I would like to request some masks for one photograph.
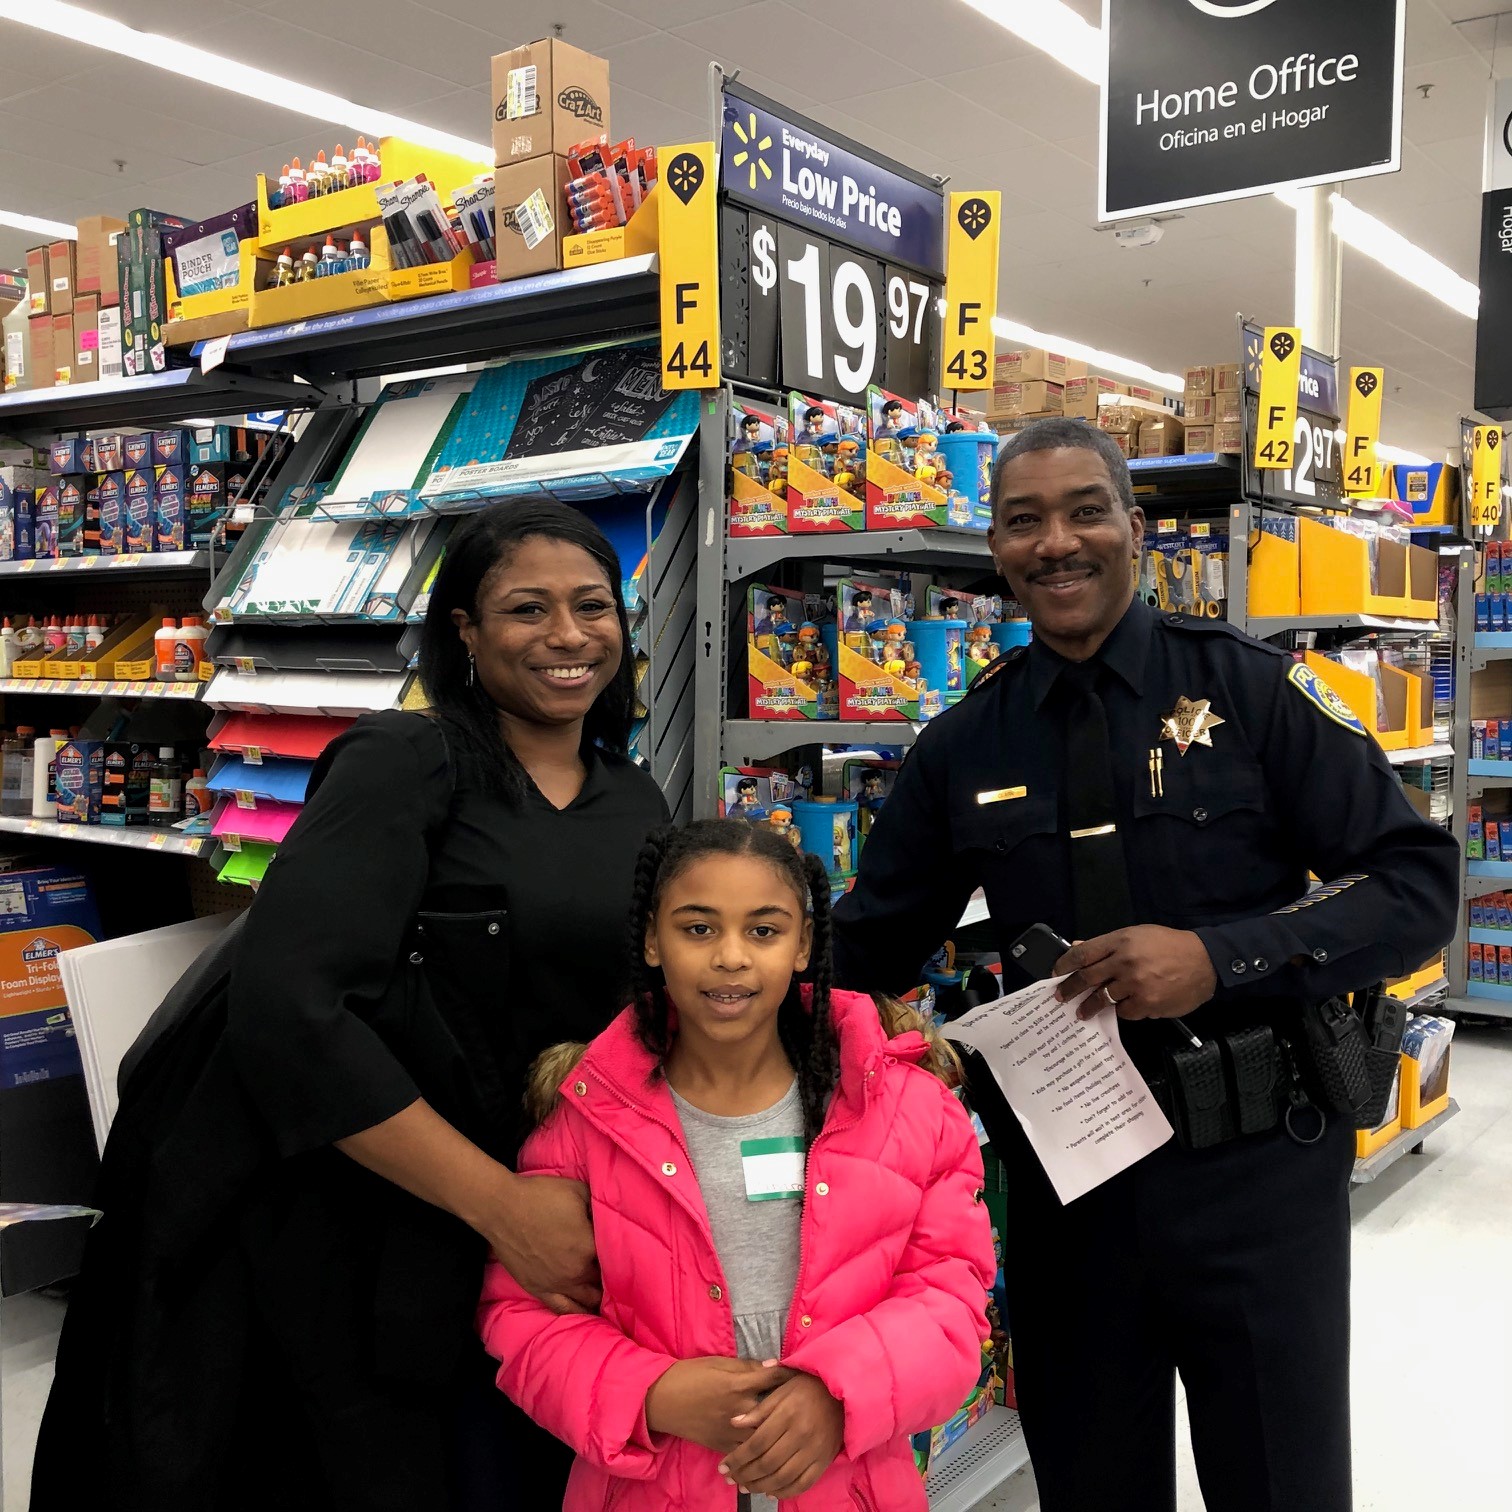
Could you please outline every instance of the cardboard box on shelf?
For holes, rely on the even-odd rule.
[[[1219,422],[1214,428],[1214,449],[1217,453],[1236,455],[1242,453],[1244,443],[1242,422]]]
[[[51,314],[49,293],[48,264],[48,249],[45,245],[29,249],[26,254],[26,272],[28,291],[28,315],[35,317]]]
[[[1215,448],[1214,428],[1211,424],[1187,425],[1185,431],[1185,454],[1190,455],[1205,455],[1213,452]]]
[[[564,229],[569,225],[564,190],[568,175],[566,160],[559,156],[544,156],[513,163],[502,163],[494,170],[497,236],[496,274],[499,281],[561,269]]]
[[[1081,378],[1087,375],[1086,364],[1055,353],[1033,348],[997,353],[994,363],[994,385],[1032,381],[1044,381],[1062,385],[1074,378]]]
[[[1188,396],[1210,396],[1214,393],[1215,369],[1210,366],[1195,366],[1184,369],[1184,386]]]
[[[49,244],[47,251],[49,310],[54,315],[71,313],[75,288],[74,243],[69,240],[60,240]]]
[[[1127,388],[1128,396],[1163,405],[1166,397],[1164,391],[1144,385],[1130,384]]]
[[[29,321],[31,356],[31,363],[28,387],[33,390],[53,387],[56,383],[55,364],[53,358],[52,316],[48,315],[31,316]]]
[[[511,164],[543,156],[562,156],[574,144],[610,133],[609,62],[557,39],[546,39],[497,55],[492,58],[493,95],[495,101],[493,135],[496,163]]]
[[[1238,422],[1242,420],[1242,398],[1237,390],[1217,392],[1214,397],[1215,403],[1214,423],[1218,424]]]
[[[1149,412],[1130,405],[1100,405],[1096,421],[1101,429],[1114,433],[1131,434],[1137,431],[1141,422],[1148,418],[1152,418]]]
[[[1184,395],[1183,404],[1184,418],[1187,424],[1210,425],[1216,423],[1217,413],[1217,405],[1215,397],[1211,395],[1195,394],[1189,390]]]
[[[80,293],[74,299],[72,317],[73,383],[95,381],[101,376],[98,358],[99,344],[99,295]]]
[[[75,245],[75,289],[77,294],[96,294],[102,308],[118,305],[120,301],[117,238],[126,228],[125,222],[115,217],[101,215],[86,218],[76,222],[77,238]]]
[[[117,239],[118,270],[122,319],[123,366],[127,376],[165,371],[168,365],[167,348],[162,337],[167,316],[167,291],[164,267],[163,234],[167,230],[182,229],[193,223],[172,215],[144,208],[130,211],[126,230]]]
[[[1220,364],[1214,368],[1214,393],[1238,392],[1240,388],[1240,364]]]
[[[101,307],[97,317],[99,379],[119,378],[123,376],[122,326],[120,306],[116,304],[107,308]]]
[[[1104,395],[1121,396],[1127,394],[1127,387],[1111,379],[1098,376],[1086,376],[1067,380],[1063,393],[1063,411],[1065,415],[1091,420],[1096,419],[1098,411],[1098,400]]]
[[[1165,416],[1147,416],[1139,427],[1139,452],[1142,457],[1179,455],[1184,450],[1184,426],[1182,421],[1173,414]]]
[[[55,311],[51,317],[54,382],[59,386],[74,382],[74,338],[72,313],[59,313]]]
[[[994,386],[988,410],[988,418],[1012,417],[1030,414],[1062,414],[1064,387],[1061,383],[1040,380],[999,383]]]

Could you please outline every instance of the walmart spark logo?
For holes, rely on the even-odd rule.
[[[744,144],[744,148],[733,156],[732,163],[735,168],[749,167],[749,187],[753,190],[757,187],[758,173],[769,181],[772,177],[772,172],[762,154],[774,144],[770,134],[758,136],[759,130],[756,116],[753,111],[744,125],[738,120],[732,121],[732,128],[739,141]]]

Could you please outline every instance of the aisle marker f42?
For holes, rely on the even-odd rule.
[[[1471,524],[1473,529],[1490,531],[1498,525],[1501,514],[1501,488],[1503,465],[1503,433],[1501,425],[1480,425],[1473,428],[1471,473],[1472,479]]]
[[[994,338],[991,322],[996,311],[1000,245],[1000,191],[952,192],[948,200],[946,314],[942,387],[962,392],[992,390]]]
[[[1295,327],[1265,327],[1262,339],[1259,398],[1253,466],[1259,469],[1291,470],[1295,461],[1295,427],[1302,353],[1301,331]]]
[[[659,234],[662,385],[668,390],[717,388],[721,383],[719,325],[719,279],[714,149],[711,141],[662,148],[663,179],[659,187],[660,215]]]
[[[1381,477],[1376,451],[1380,436],[1380,426],[1384,381],[1384,368],[1356,368],[1349,370],[1346,453],[1343,471],[1344,490],[1347,495],[1368,498],[1376,496]]]

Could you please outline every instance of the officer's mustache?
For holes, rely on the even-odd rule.
[[[1101,568],[1095,563],[1072,558],[1043,566],[1030,574],[1027,581],[1032,584],[1044,578],[1056,576],[1069,572],[1084,571],[1094,574],[1100,573]]]

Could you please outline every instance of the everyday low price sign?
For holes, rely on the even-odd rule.
[[[1398,170],[1400,159],[1405,0],[1103,0],[1108,72],[1102,96],[1099,218],[1108,220]]]

